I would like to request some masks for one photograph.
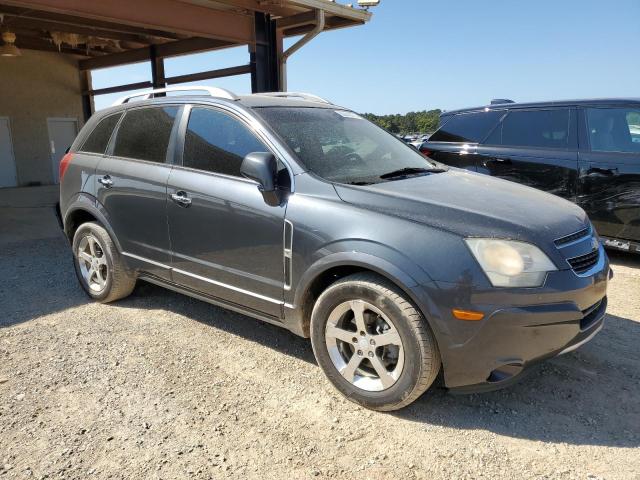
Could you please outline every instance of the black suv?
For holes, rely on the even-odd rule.
[[[467,169],[513,181],[558,195],[574,202],[586,210],[606,246],[640,253],[640,100],[601,99],[518,104],[505,100],[494,101],[489,106],[446,112],[441,115],[441,126],[423,146],[421,151],[433,159],[446,164]]]
[[[571,203],[543,192],[436,163],[353,112],[310,95],[289,93],[237,96],[220,89],[208,89],[209,96],[170,96],[123,102],[92,116],[61,163],[60,204],[64,230],[70,240],[78,279],[90,297],[101,302],[115,301],[131,293],[138,278],[284,327],[311,340],[318,363],[336,388],[350,399],[372,409],[391,410],[408,405],[428,389],[442,368],[447,388],[474,391],[507,385],[538,360],[570,351],[592,338],[603,326],[609,270],[608,259],[583,210]]]

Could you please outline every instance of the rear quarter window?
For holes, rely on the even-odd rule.
[[[112,134],[118,122],[122,115],[122,113],[116,113],[108,116],[99,121],[97,125],[88,136],[79,150],[86,153],[104,154]]]
[[[179,110],[177,106],[138,108],[127,111],[118,129],[113,155],[118,157],[122,157],[161,163],[166,162],[167,150],[176,116]]]
[[[504,112],[500,111],[492,110],[480,112],[465,113],[449,116],[449,119],[443,118],[443,125],[429,139],[430,142],[477,143],[484,139],[496,125]]]

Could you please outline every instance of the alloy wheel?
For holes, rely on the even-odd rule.
[[[330,314],[325,329],[325,340],[329,355],[335,367],[345,379],[355,386],[367,391],[381,391],[392,387],[400,377],[404,364],[404,351],[401,338],[392,321],[375,306],[363,300],[351,300],[342,303],[335,307]]]
[[[82,276],[87,285],[93,292],[100,293],[105,289],[109,273],[108,268],[107,259],[104,251],[97,238],[90,234],[83,237],[79,243],[77,255],[79,265]]]

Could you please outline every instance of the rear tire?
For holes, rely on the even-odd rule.
[[[79,281],[85,291],[92,299],[104,303],[111,302],[128,296],[134,289],[136,282],[136,276],[129,272],[106,229],[96,222],[88,222],[81,225],[75,232],[72,244],[75,270]]]
[[[391,411],[403,408],[417,399],[432,385],[440,370],[441,362],[439,351],[433,333],[422,315],[396,286],[382,277],[373,273],[358,273],[340,280],[329,287],[320,295],[314,307],[311,322],[311,337],[314,353],[320,366],[333,385],[350,400],[366,408],[381,411]]]

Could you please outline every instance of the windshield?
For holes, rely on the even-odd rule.
[[[256,110],[281,137],[295,153],[306,168],[325,179],[334,182],[352,184],[363,184],[376,183],[413,175],[423,174],[438,167],[420,153],[392,135],[356,114],[350,111],[319,108],[264,107]]]

